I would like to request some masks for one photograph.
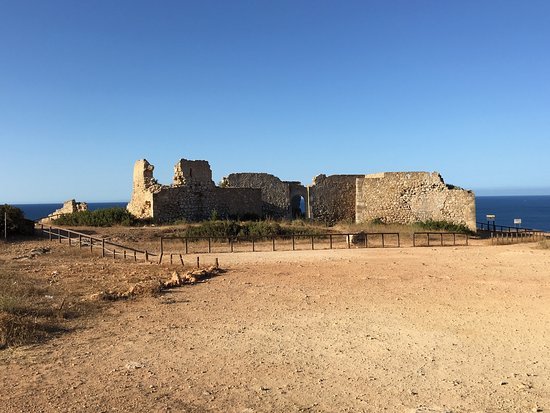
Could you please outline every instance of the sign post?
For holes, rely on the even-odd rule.
[[[488,229],[490,232],[490,223],[492,220],[493,224],[493,231],[496,231],[496,227],[495,223],[496,215],[494,214],[487,214],[486,216]]]
[[[516,228],[520,228],[519,227],[522,223],[522,219],[520,218],[515,218],[514,221],[514,226],[515,224]]]

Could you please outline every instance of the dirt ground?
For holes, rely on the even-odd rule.
[[[550,251],[531,244],[492,246],[479,244],[467,247],[405,248],[220,254],[200,257],[207,264],[217,256],[226,273],[202,283],[171,290],[159,296],[103,303],[95,314],[66,321],[68,330],[41,344],[0,350],[0,411],[5,412],[323,412],[550,412]],[[79,291],[72,299],[82,299],[107,287],[126,286],[144,277],[169,279],[174,267],[93,257],[77,248],[41,240],[0,246],[0,265],[11,270],[51,280],[55,303],[68,291]],[[12,260],[37,245],[49,246],[52,252],[30,259]]]

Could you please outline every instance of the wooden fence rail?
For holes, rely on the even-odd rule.
[[[445,246],[468,245],[469,239],[469,235],[467,234],[452,232],[443,233],[439,232],[413,232],[413,247],[430,246],[434,246],[433,238],[436,238],[436,245]],[[420,236],[423,240],[425,236],[427,243],[425,244],[419,244],[417,240]],[[458,238],[458,242],[464,242],[461,244],[457,244],[457,236]]]
[[[101,251],[102,257],[111,256],[115,259],[118,257],[125,259],[132,259],[136,261],[139,259],[143,259],[148,262],[152,257],[156,257],[157,254],[144,250],[137,249],[112,242],[103,238],[99,238],[86,234],[64,228],[56,227],[49,225],[40,223],[36,223],[35,228],[43,235],[48,237],[50,241],[58,240],[60,244],[63,240],[67,240],[69,245],[78,245],[79,248],[89,248],[91,253],[96,249]]]
[[[167,241],[179,241],[176,256],[200,252],[190,250],[193,244],[199,244],[202,249],[200,253],[213,253],[215,248],[217,253],[250,252],[260,252],[259,246],[263,246],[263,251],[286,251],[326,249],[343,249],[358,248],[397,248],[401,246],[400,234],[395,232],[360,233],[338,234],[329,233],[319,234],[297,234],[285,236],[257,237],[193,237],[165,236],[160,238],[160,262],[165,253]]]

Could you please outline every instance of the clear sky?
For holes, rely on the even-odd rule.
[[[439,171],[447,182],[474,190],[479,194],[550,194],[550,1],[417,0],[395,1],[252,0],[248,1],[28,0],[0,0],[0,149],[2,168],[0,203],[60,202],[70,198],[88,202],[129,200],[134,160],[145,158],[156,166],[155,175],[161,183],[171,183],[174,163],[180,158],[209,160],[216,182],[231,172],[266,172],[308,184],[316,174],[372,173],[382,171]]]

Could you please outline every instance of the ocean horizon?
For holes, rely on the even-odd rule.
[[[522,222],[521,227],[550,231],[550,195],[529,195],[521,196],[476,196],[476,221],[485,223],[487,214],[495,215],[495,221],[496,225],[500,225],[514,227],[514,219],[521,219]],[[44,217],[62,207],[63,203],[45,203],[43,204],[14,204],[14,206],[20,208],[28,219],[36,220]],[[95,210],[104,208],[119,207],[125,207],[128,201],[120,201],[118,202],[100,202],[88,203],[89,210]]]

